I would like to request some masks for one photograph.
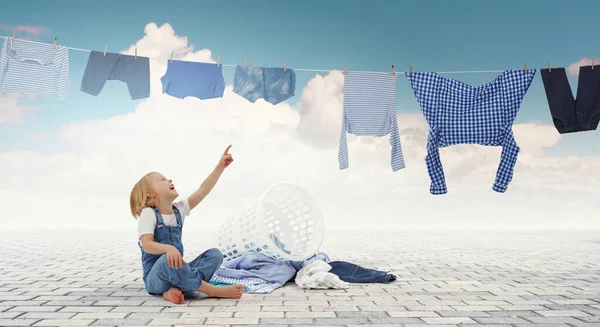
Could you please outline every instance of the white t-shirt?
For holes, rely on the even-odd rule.
[[[142,210],[139,218],[138,219],[138,238],[145,234],[153,234],[156,226],[156,214],[152,208],[147,207]],[[187,199],[179,201],[172,204],[179,209],[181,216],[183,223],[186,217],[190,215],[190,207]],[[162,214],[163,221],[165,225],[170,226],[177,226],[177,220],[175,215],[173,211],[173,214],[169,215]]]

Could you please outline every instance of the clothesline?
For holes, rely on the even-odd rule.
[[[454,71],[436,72],[439,74],[454,74],[477,73],[500,73],[506,70],[471,70],[469,71]],[[290,68],[288,69],[293,69],[294,71],[315,72],[331,72],[333,69],[328,70],[318,69]],[[90,52],[94,50],[64,46],[69,50],[85,52]],[[389,74],[391,71],[353,71],[351,72],[368,73],[376,73]],[[39,42],[30,40],[18,39],[21,41],[47,45],[53,45],[49,43]],[[239,65],[233,64],[220,64],[221,66],[226,67],[236,67]],[[148,57],[149,59],[156,60],[170,60],[170,58],[158,58]],[[407,72],[396,71],[395,74],[404,74]],[[6,36],[0,36],[2,38],[7,39],[12,37]]]

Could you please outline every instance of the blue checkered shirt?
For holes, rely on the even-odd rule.
[[[512,126],[521,103],[536,73],[536,69],[526,70],[507,70],[491,82],[475,87],[456,80],[441,77],[435,72],[417,72],[407,77],[430,128],[427,141],[427,153],[425,160],[431,181],[430,194],[446,194],[447,190],[445,178],[438,148],[459,144],[478,144],[488,146],[503,146],[500,162],[492,189],[497,192],[505,192],[512,178],[514,169],[520,149],[514,138]]]
[[[378,138],[389,134],[391,149],[391,167],[393,172],[403,169],[405,165],[398,128],[396,109],[396,75],[373,72],[348,72],[344,76],[343,99],[343,114],[340,141],[338,154],[339,166],[341,170],[349,167],[349,159],[346,134],[377,136]]]

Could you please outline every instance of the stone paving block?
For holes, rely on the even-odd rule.
[[[316,312],[320,311],[341,312],[352,312],[359,311],[358,307],[354,306],[342,305],[336,305],[324,306],[316,305],[318,306],[311,305],[309,310],[312,311]]]
[[[403,317],[395,318],[391,317],[387,318],[380,318],[374,317],[367,320],[373,324],[380,325],[397,325],[420,324],[424,324],[424,321],[422,319],[413,317]],[[359,322],[348,322],[347,325],[355,325],[360,324]]]
[[[108,312],[116,307],[112,306],[108,306],[104,307],[100,306],[65,306],[67,307],[63,307],[57,312],[65,312],[86,313],[91,313]]]
[[[260,305],[256,305],[252,306],[217,306],[213,307],[213,312],[256,312],[261,311],[261,307]],[[277,307],[270,307],[273,308],[281,308],[284,306],[279,306]],[[267,307],[262,307],[264,309]]]
[[[474,324],[478,323],[472,318],[468,317],[425,317],[421,318],[425,323],[430,324]]]
[[[72,319],[123,319],[127,317],[129,313],[122,312],[124,313],[114,312],[83,312],[81,313],[77,313],[74,317],[73,315]]]
[[[48,301],[44,303],[43,304],[43,305],[52,306],[91,306],[97,301],[81,301],[61,300],[58,300],[54,301]]]
[[[154,319],[152,320],[159,319],[175,319],[180,317],[181,313],[166,312],[162,311],[161,312],[155,313],[147,313],[141,312],[128,314],[127,317],[129,319]],[[198,317],[193,317],[196,318]]]
[[[165,308],[161,307],[144,307],[124,306],[117,306],[119,307],[115,307],[109,312],[115,312],[119,313],[123,312],[125,313],[146,312],[148,313],[153,312],[160,312]]]
[[[62,306],[17,306],[13,307],[9,307],[12,309],[8,310],[9,312],[13,311],[18,312],[55,312],[63,308]]]
[[[315,324],[325,325],[329,326],[330,325],[344,325],[355,324],[353,325],[360,324],[368,324],[370,323],[370,319],[390,319],[388,318],[375,318],[359,317],[355,317],[353,318],[315,318]]]
[[[296,305],[292,306],[265,306],[261,308],[263,309],[258,311],[269,312],[294,312],[292,311],[301,312],[307,312],[310,310],[308,305]]]
[[[46,319],[39,321],[32,326],[36,327],[38,326],[53,327],[76,326],[89,326],[95,320],[91,319]]]
[[[351,312],[343,311],[337,311],[333,317],[337,316],[339,318],[367,318],[371,317],[376,318],[381,318],[390,317],[390,316],[387,312],[383,311],[355,311]]]
[[[141,326],[146,325],[152,320],[150,319],[127,319],[129,318],[122,319],[102,318],[104,319],[99,319],[94,321],[91,325],[92,326],[114,326],[118,325],[125,326]]]
[[[260,321],[260,325],[296,325],[314,325],[315,323],[315,319],[309,318],[261,318]],[[336,323],[339,324],[341,323]]]
[[[549,317],[558,317],[562,316],[577,317],[587,317],[591,315],[578,310],[536,310],[533,312],[535,312],[542,316]]]
[[[489,316],[498,317],[540,317],[542,316],[533,311],[522,311],[516,310],[514,311],[493,311],[487,312]]]
[[[487,324],[485,325],[492,324],[527,324],[530,322],[522,318],[516,317],[471,317],[472,319],[481,324]]]
[[[335,318],[337,313],[333,312],[326,312],[322,311],[320,312],[292,311],[288,311],[290,312],[285,312],[285,317],[288,318]]]
[[[523,317],[523,320],[524,319],[531,322],[535,324],[568,324],[579,323],[583,321],[572,317],[556,316],[554,317]]]
[[[13,319],[25,314],[25,312],[0,312],[0,319]]]
[[[286,313],[282,312],[269,312],[261,311],[259,312],[237,312],[233,313],[233,317],[238,318],[284,318]]]
[[[388,311],[387,313],[390,317],[399,318],[408,318],[413,317],[417,318],[424,317],[438,317],[441,315],[434,311]]]
[[[145,302],[143,301],[131,300],[117,300],[113,299],[106,301],[100,300],[93,303],[93,306],[98,307],[107,307],[126,306],[136,306],[136,307],[141,305]]]
[[[34,319],[68,319],[76,315],[76,313],[64,312],[26,312],[21,318]]]
[[[205,323],[206,324],[216,324],[231,325],[235,324],[246,325],[258,325],[259,323],[259,318],[208,318]]]
[[[448,311],[455,310],[453,307],[449,306],[438,306],[440,305],[434,306],[430,305],[426,306],[422,305],[416,306],[412,306],[406,305],[405,308],[409,311]]]
[[[40,320],[38,319],[0,319],[0,326],[4,327],[19,326],[30,326],[34,324],[36,322]]]

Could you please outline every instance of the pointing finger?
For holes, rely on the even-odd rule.
[[[225,150],[223,154],[226,155],[224,154],[228,154],[228,152],[232,145],[229,145]]]

